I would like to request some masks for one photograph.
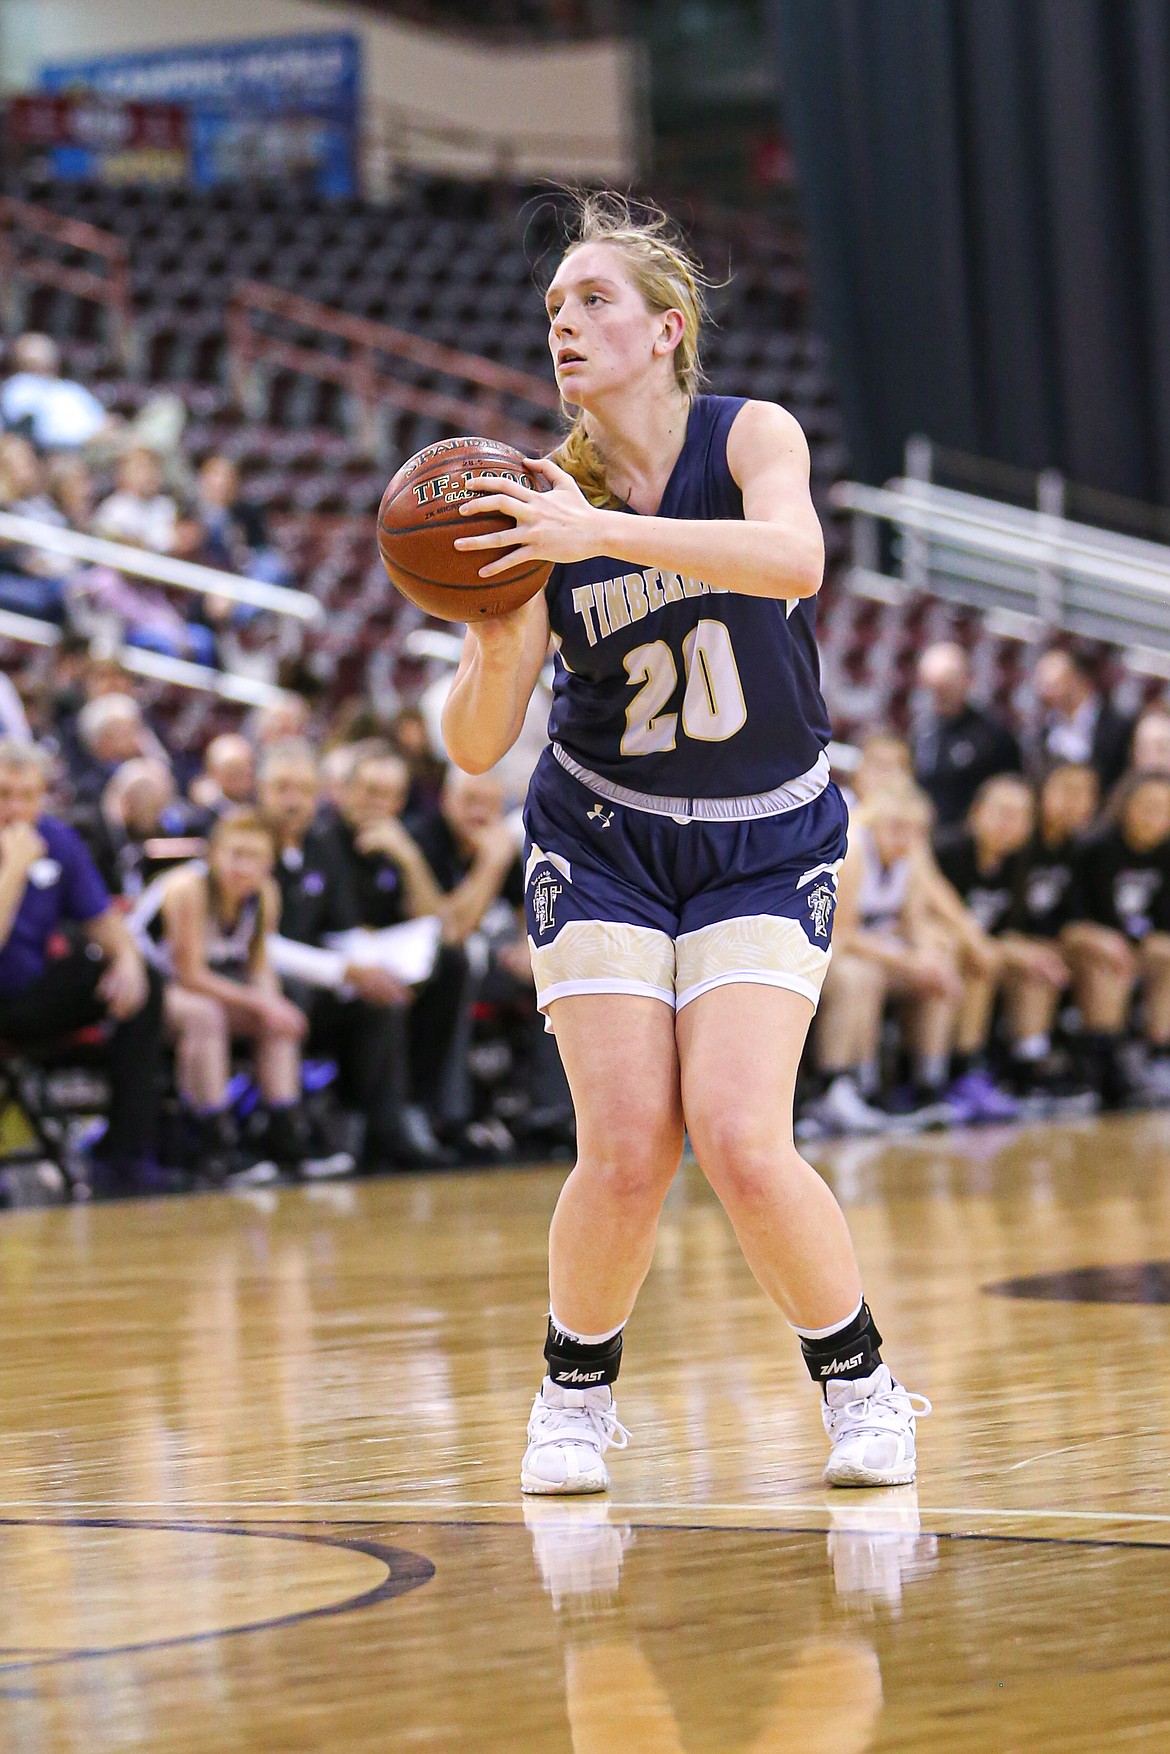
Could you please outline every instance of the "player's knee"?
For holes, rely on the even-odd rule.
[[[799,1161],[794,1145],[769,1117],[762,1118],[727,1112],[716,1112],[691,1125],[691,1137],[700,1165],[716,1193],[728,1206],[740,1209],[774,1202],[778,1185],[782,1185],[787,1169]]]
[[[579,1153],[578,1171],[604,1187],[609,1200],[616,1206],[636,1208],[661,1201],[678,1167],[682,1145],[681,1136],[673,1140],[670,1128],[656,1129],[643,1124],[638,1127],[609,1129],[604,1135],[585,1140]]]
[[[228,1026],[225,1009],[218,1001],[206,995],[192,993],[187,995],[187,1028],[201,1043],[216,1044],[227,1040]]]

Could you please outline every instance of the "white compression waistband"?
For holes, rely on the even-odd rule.
[[[724,798],[698,798],[670,797],[641,793],[600,776],[578,763],[556,742],[550,745],[553,756],[562,768],[593,792],[613,802],[641,811],[670,817],[676,821],[743,821],[774,816],[795,810],[815,800],[830,782],[830,764],[824,751],[810,769],[768,792]]]

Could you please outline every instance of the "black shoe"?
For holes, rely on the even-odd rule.
[[[427,1111],[418,1104],[405,1104],[399,1111],[392,1126],[381,1139],[372,1144],[372,1154],[396,1168],[433,1169],[452,1168],[459,1162],[459,1156],[439,1141]]]
[[[265,1155],[282,1170],[298,1181],[329,1179],[352,1174],[355,1168],[355,1159],[352,1153],[344,1151],[331,1151],[320,1146],[314,1136],[311,1124],[301,1108],[291,1106],[270,1111],[265,1140]]]

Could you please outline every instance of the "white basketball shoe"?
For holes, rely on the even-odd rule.
[[[929,1415],[932,1404],[924,1397],[910,1394],[892,1378],[889,1368],[881,1363],[868,1378],[827,1382],[822,1416],[832,1449],[822,1478],[827,1485],[847,1487],[875,1487],[904,1485],[914,1481],[916,1470],[916,1417]]]
[[[563,1388],[546,1376],[534,1402],[527,1430],[528,1444],[521,1467],[521,1489],[526,1493],[542,1495],[570,1495],[606,1491],[611,1481],[602,1457],[610,1446],[625,1449],[630,1435],[617,1419],[612,1392],[608,1384],[586,1389]]]

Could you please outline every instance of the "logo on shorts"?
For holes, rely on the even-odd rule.
[[[587,819],[596,822],[603,830],[610,826],[614,813],[613,809],[605,809],[598,801],[587,813]]]
[[[554,909],[556,901],[564,887],[551,872],[545,872],[535,879],[531,889],[531,904],[538,931],[542,936],[555,928]]]
[[[828,937],[836,898],[834,890],[830,884],[822,882],[808,895],[808,905],[815,935],[819,937]]]

